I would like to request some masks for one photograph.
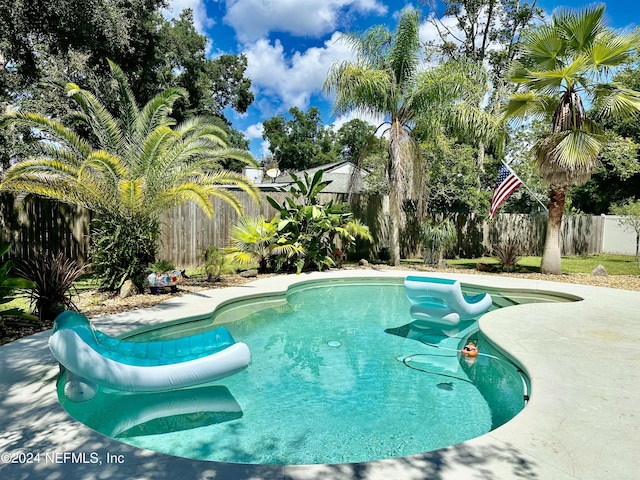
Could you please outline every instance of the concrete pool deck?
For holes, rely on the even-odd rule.
[[[625,479],[638,478],[637,453],[640,437],[640,292],[497,276],[425,273],[425,275],[459,279],[463,283],[499,288],[513,288],[559,292],[584,298],[583,302],[521,305],[493,311],[481,318],[480,327],[486,336],[524,368],[531,381],[531,398],[526,408],[507,424],[480,437],[443,449],[401,458],[354,464],[294,466],[244,465],[189,460],[131,447],[95,432],[71,418],[57,401],[55,382],[59,369],[46,344],[51,331],[42,332],[0,347],[0,479],[173,479],[258,480],[365,479],[369,480],[470,479]],[[289,285],[306,280],[355,277],[403,277],[417,272],[356,270],[273,277],[242,286],[201,292],[177,297],[151,308],[93,320],[99,329],[114,335],[142,326],[178,318],[203,317],[218,305],[236,297],[285,290]]]

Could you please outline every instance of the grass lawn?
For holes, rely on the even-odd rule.
[[[595,267],[600,264],[604,266],[608,274],[613,275],[640,275],[640,270],[634,256],[628,256],[605,254],[594,255],[562,257],[562,273],[586,273],[590,274]],[[448,259],[447,263],[452,266],[459,268],[464,268],[475,269],[478,262],[499,266],[498,260],[490,257],[483,257],[475,259]],[[520,258],[517,264],[533,272],[539,272],[541,257],[530,256]]]

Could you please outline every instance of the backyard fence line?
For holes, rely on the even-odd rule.
[[[18,202],[10,194],[1,196],[0,241],[13,244],[8,256],[27,259],[33,247],[63,252],[83,264],[88,258],[90,213],[85,209],[35,197]],[[167,212],[161,216],[161,243],[157,258],[167,260],[181,268],[194,267],[202,263],[204,250],[212,244],[221,248],[229,246],[231,229],[240,217],[230,205],[218,199],[214,199],[215,213],[210,219],[194,203],[188,203]],[[479,257],[490,251],[492,245],[517,240],[523,255],[541,255],[544,244],[546,225],[546,215],[498,214],[489,225],[486,215],[455,213],[452,217],[458,232],[457,244],[447,255],[465,258]],[[625,232],[613,216],[568,216],[563,219],[562,234],[562,255],[578,255],[604,253],[634,254],[635,250],[635,235]],[[368,225],[375,240],[366,250],[361,246],[357,253],[356,258],[376,257],[381,248],[389,245],[389,202],[387,196],[366,195],[320,194],[321,203],[348,201],[355,216]],[[420,244],[419,225],[409,220],[407,227],[401,236],[403,258],[422,258],[422,250]],[[253,217],[261,215],[269,220],[277,212],[265,199],[258,205],[245,192],[237,191],[245,216]],[[270,196],[282,204],[287,193],[283,192],[268,192]]]
[[[0,243],[9,244],[12,246],[3,259],[9,258],[28,259],[35,249],[49,250],[55,252],[63,252],[69,258],[77,259],[80,264],[84,264],[88,258],[90,213],[87,209],[39,197],[30,196],[17,198],[11,194],[4,193],[0,195]]]

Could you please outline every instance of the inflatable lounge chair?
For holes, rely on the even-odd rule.
[[[250,351],[245,343],[236,343],[225,327],[219,327],[211,331],[191,336],[169,340],[144,342],[135,342],[116,339],[94,329],[86,317],[76,312],[66,311],[56,318],[52,335],[49,340],[49,346],[56,359],[70,373],[69,378],[76,382],[75,387],[78,400],[84,395],[89,398],[84,391],[92,388],[91,383],[118,390],[136,392],[151,392],[171,390],[203,384],[237,373],[250,364]],[[68,390],[74,391],[74,384]]]
[[[410,308],[411,317],[415,320],[420,320],[446,326],[456,326],[462,320],[470,319],[484,313],[492,304],[491,296],[487,293],[471,296],[463,295],[459,281],[447,279],[416,276],[407,276],[404,283],[406,293],[412,304]]]

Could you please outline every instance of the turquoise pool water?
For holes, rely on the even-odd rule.
[[[252,351],[252,364],[243,372],[210,385],[162,394],[126,394],[102,388],[90,402],[74,404],[65,399],[60,383],[59,398],[71,415],[97,431],[139,447],[183,457],[227,462],[269,464],[302,464],[358,462],[403,456],[433,450],[481,435],[511,419],[525,405],[526,383],[518,369],[499,355],[478,333],[474,322],[465,322],[458,331],[441,332],[416,325],[409,316],[409,304],[400,281],[331,281],[293,287],[286,296],[272,296],[223,306],[211,319],[171,325],[130,336],[129,340],[145,340],[183,336],[224,324],[237,341],[245,342]],[[503,296],[491,291],[495,299],[493,308],[534,301],[562,301],[552,296],[513,292]],[[479,340],[481,355],[473,362],[466,362],[457,352],[470,336]],[[478,293],[478,289],[466,288],[464,293]]]

